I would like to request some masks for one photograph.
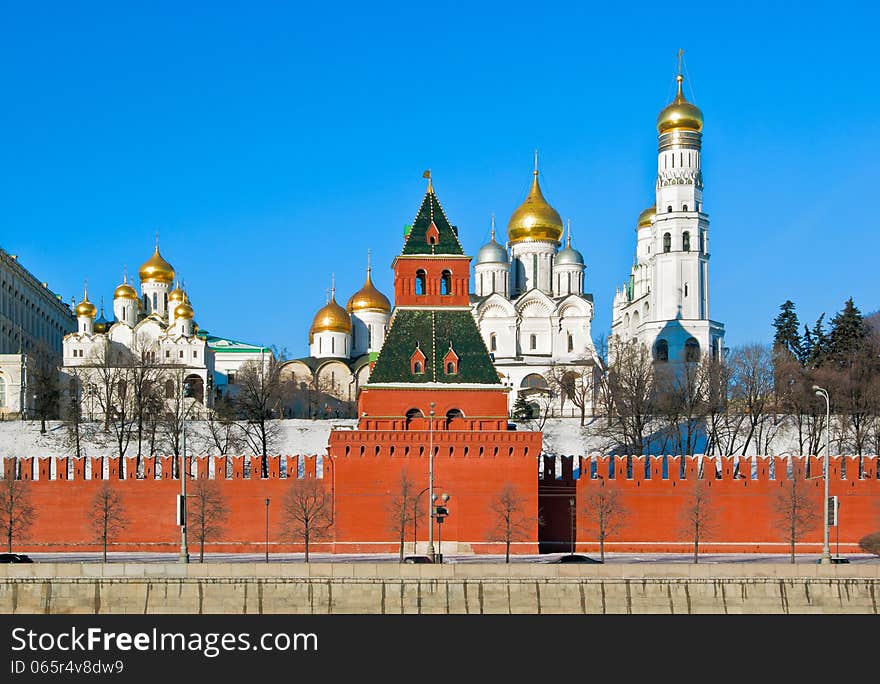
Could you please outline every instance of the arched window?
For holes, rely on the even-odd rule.
[[[158,301],[157,297],[157,293],[154,292],[152,297],[152,301],[153,311],[155,311],[158,309],[157,302]]]
[[[548,387],[546,379],[541,374],[533,373],[526,376],[521,383],[521,388],[530,389],[545,389]]]
[[[448,270],[444,270],[441,275],[440,292],[441,295],[448,295],[452,294],[451,272]]]
[[[667,210],[668,213],[671,213],[672,211],[672,206],[670,205],[668,205]]]
[[[537,346],[537,339],[535,334],[531,334],[530,337],[530,350],[536,350]]]
[[[701,254],[704,253],[704,233],[703,231],[699,231],[698,236],[699,243],[698,248],[699,246],[699,251]]]
[[[690,251],[690,235],[688,231],[684,231],[682,235],[682,249],[686,252]]]
[[[685,362],[698,362],[700,357],[700,348],[699,343],[695,338],[691,337],[686,341],[684,346],[685,354]]]
[[[426,272],[420,268],[416,273],[415,292],[416,295],[426,295]]]
[[[416,360],[413,364],[413,370],[414,374],[423,374],[423,367],[421,362]]]
[[[175,385],[174,380],[168,379],[165,383],[165,399],[173,399],[175,392]]]
[[[563,393],[566,398],[572,400],[575,398],[578,375],[574,372],[568,372],[563,375],[560,385]]]
[[[408,429],[413,420],[423,419],[424,417],[423,413],[418,408],[414,408],[407,411],[405,415],[406,423],[406,428]]]
[[[0,374],[0,408],[6,408],[7,405],[6,400],[6,381],[4,377]]]
[[[682,207],[682,211],[687,212],[688,210],[688,205],[686,204],[685,203]]]
[[[494,352],[495,351],[497,350],[497,341],[496,334],[491,332],[490,337],[490,341],[489,345],[490,351]]]
[[[450,361],[446,363],[446,374],[451,375],[456,374],[457,372],[455,363],[451,361]]]
[[[573,335],[569,333],[567,336],[567,348],[568,352],[573,352],[574,348],[574,342]]]
[[[663,253],[668,253],[671,249],[671,233],[665,233],[663,237]]]
[[[460,409],[454,408],[449,410],[446,414],[446,429],[450,429],[454,425],[453,421],[458,421],[464,418],[463,412]]]
[[[663,339],[659,339],[655,344],[655,360],[659,362],[667,362],[669,359],[669,349],[668,342]]]

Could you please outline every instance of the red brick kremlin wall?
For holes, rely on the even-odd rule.
[[[606,550],[635,552],[690,551],[690,543],[680,517],[699,473],[700,458],[686,457],[683,478],[678,457],[635,458],[613,457],[539,459],[534,434],[509,431],[499,445],[497,432],[434,433],[436,491],[450,493],[450,515],[443,527],[443,540],[459,542],[459,551],[500,552],[500,546],[486,544],[493,521],[489,501],[508,483],[519,489],[532,516],[539,506],[547,524],[513,551],[536,552],[539,538],[564,542],[570,538],[569,492],[577,497],[577,550],[592,552],[596,549],[595,530],[584,511],[590,492],[601,486],[618,488],[627,516],[623,530],[606,541]],[[405,470],[420,489],[427,484],[428,458],[423,434],[413,433],[411,445],[396,432],[393,455],[385,431],[339,432],[331,446],[332,458],[271,456],[268,479],[259,479],[259,458],[230,457],[230,477],[226,477],[226,458],[193,458],[195,476],[219,479],[230,513],[221,539],[208,545],[208,552],[263,552],[265,535],[265,497],[270,497],[270,552],[300,552],[302,547],[285,533],[280,504],[294,477],[318,477],[334,495],[335,527],[331,539],[313,545],[313,550],[339,553],[396,550],[388,508]],[[27,540],[15,547],[23,552],[100,550],[89,520],[90,504],[104,476],[122,494],[130,523],[111,551],[177,552],[180,529],[175,525],[174,506],[181,482],[171,477],[171,458],[146,459],[143,479],[134,478],[134,459],[126,459],[121,475],[117,459],[4,459],[4,476],[31,480],[31,499],[36,515]],[[730,459],[724,458],[716,472],[716,460],[703,459],[702,475],[710,492],[716,527],[700,547],[705,552],[787,552],[784,534],[774,525],[774,503],[790,469],[785,458]],[[880,528],[880,486],[876,457],[832,457],[830,471],[830,493],[841,498],[841,553],[857,552],[857,539]],[[818,510],[822,495],[822,458],[794,459],[798,469],[809,466],[808,488]],[[798,548],[799,552],[818,552],[821,547],[821,521]],[[423,517],[417,530],[420,543],[428,539]],[[198,552],[191,529],[190,552]],[[831,542],[835,551],[836,530],[832,527]]]
[[[780,493],[789,485],[791,476],[802,478],[809,498],[819,515],[818,522],[796,547],[799,553],[820,553],[822,545],[821,501],[824,495],[823,458],[748,457],[726,457],[719,460],[685,457],[683,469],[681,457],[631,457],[615,457],[559,459],[559,479],[542,479],[541,489],[545,492],[572,484],[577,492],[577,549],[589,552],[598,549],[596,525],[584,513],[590,494],[602,487],[617,488],[626,513],[625,526],[606,541],[606,552],[688,552],[692,550],[692,534],[684,530],[683,513],[688,507],[696,481],[702,477],[709,492],[709,508],[714,519],[709,535],[700,545],[701,551],[729,553],[734,552],[787,553],[789,549],[785,534],[779,528],[779,514],[776,509]],[[840,553],[860,552],[857,543],[864,535],[880,530],[880,485],[877,456],[831,457],[829,468],[829,496],[839,496]],[[836,551],[837,528],[830,529],[831,553]],[[554,533],[557,537],[567,537],[560,522]]]

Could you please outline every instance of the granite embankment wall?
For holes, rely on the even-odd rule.
[[[28,614],[189,613],[411,614],[556,613],[590,614],[699,613],[877,613],[880,600],[880,562],[841,566],[753,564],[696,565],[653,564],[649,566],[615,565],[593,566],[517,564],[461,564],[438,566],[414,566],[391,564],[254,564],[191,565],[153,564],[45,564],[0,566],[0,613]]]

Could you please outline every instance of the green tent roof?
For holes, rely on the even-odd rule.
[[[431,310],[397,309],[375,366],[370,377],[369,383],[459,383],[497,385],[501,383],[470,310]],[[448,375],[444,371],[443,360],[451,347],[459,358],[458,374]],[[413,374],[411,368],[411,360],[417,346],[427,358],[424,374]]]
[[[450,224],[433,190],[429,189],[426,193],[417,215],[408,233],[401,255],[444,255],[448,254],[459,255],[465,255],[458,238],[456,228]],[[436,227],[439,234],[437,244],[429,244],[427,238],[427,232],[432,222]]]

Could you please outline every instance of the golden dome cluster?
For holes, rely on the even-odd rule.
[[[703,125],[703,115],[700,109],[685,99],[682,88],[683,77],[680,72],[677,77],[678,90],[673,102],[662,109],[657,118],[657,131],[661,134],[676,130],[687,130],[701,132]]]
[[[142,264],[139,270],[139,277],[142,282],[159,282],[169,284],[173,282],[175,273],[173,267],[161,256],[157,244],[153,256]]]
[[[550,241],[559,243],[564,231],[563,221],[560,216],[546,200],[542,194],[538,180],[538,172],[536,168],[532,185],[527,197],[520,207],[515,210],[508,223],[508,238],[511,243],[530,241]]]
[[[187,298],[185,291],[181,288],[179,282],[173,291],[170,292],[168,297],[169,303],[177,303],[184,302]]]
[[[194,311],[191,305],[188,297],[184,293],[183,298],[174,308],[174,315],[175,319],[187,319],[192,320],[194,317]]]
[[[372,283],[370,270],[368,267],[365,284],[361,289],[351,296],[347,303],[346,310],[351,313],[359,311],[378,311],[390,313],[391,309],[391,305],[387,297],[378,290]]]

